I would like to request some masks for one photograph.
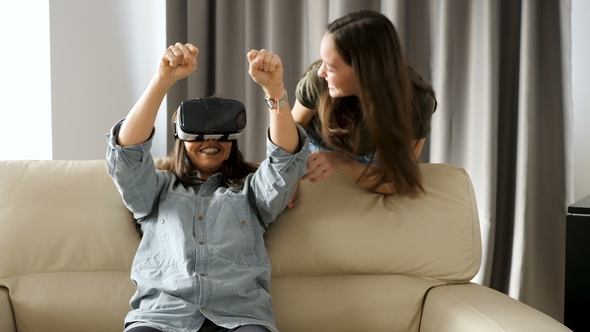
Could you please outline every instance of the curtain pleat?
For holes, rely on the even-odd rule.
[[[566,127],[571,109],[567,109],[566,94],[571,83],[564,80],[564,58],[570,58],[569,50],[562,47],[562,40],[570,35],[570,14],[563,15],[562,11],[568,11],[567,2],[549,1],[522,1],[522,35],[527,37],[521,39],[521,55],[519,109],[519,131],[517,146],[516,196],[515,200],[516,212],[514,218],[515,230],[510,295],[553,316],[562,317],[564,296],[565,220],[567,196],[567,138]]]
[[[167,0],[167,37],[170,44],[178,41],[195,43],[200,49],[197,72],[175,86],[168,95],[169,117],[182,100],[213,95],[240,100],[247,106],[248,126],[238,143],[248,161],[261,161],[265,154],[265,131],[268,125],[268,115],[262,90],[249,76],[246,55],[251,49],[265,48],[280,55],[284,66],[284,82],[292,105],[295,99],[295,85],[308,65],[319,58],[319,45],[327,23],[352,11],[371,9],[382,12],[392,20],[404,45],[408,61],[424,79],[432,83],[440,106],[433,117],[432,131],[420,158],[421,162],[440,162],[456,164],[466,169],[474,183],[481,222],[483,253],[482,266],[474,281],[506,293],[562,321],[565,253],[565,210],[572,191],[569,141],[571,118],[570,47],[570,22],[571,0],[246,0],[213,0],[187,1]]]
[[[515,210],[516,167],[515,163],[517,150],[514,143],[518,133],[518,110],[519,80],[520,46],[520,30],[521,2],[509,0],[502,0],[499,6],[498,28],[500,32],[498,38],[498,69],[502,68],[498,73],[498,100],[497,113],[498,123],[497,146],[500,150],[496,156],[497,174],[495,195],[496,203],[495,234],[499,234],[493,238],[493,254],[491,258],[490,286],[505,293],[509,292],[510,277],[514,228],[513,218]]]

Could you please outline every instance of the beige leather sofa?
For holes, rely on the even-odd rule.
[[[479,269],[481,258],[480,234],[476,204],[471,182],[464,170],[451,165],[423,164],[422,168],[427,195],[414,199],[368,193],[341,174],[336,174],[321,183],[303,182],[297,196],[297,207],[283,213],[272,225],[265,238],[273,267],[272,292],[277,325],[283,331],[418,331],[422,332],[501,331],[570,331],[555,320],[527,306],[491,289],[469,282]],[[129,270],[139,239],[131,214],[126,210],[116,189],[106,172],[104,161],[0,161],[0,332],[95,332],[121,331],[134,287],[129,278]]]

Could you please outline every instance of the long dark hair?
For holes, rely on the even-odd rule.
[[[402,195],[414,195],[424,191],[418,163],[413,154],[412,138],[413,91],[412,80],[394,24],[385,16],[375,11],[365,10],[352,13],[336,20],[329,24],[327,30],[331,34],[336,48],[343,61],[352,67],[358,91],[358,106],[352,108],[343,103],[343,98],[331,98],[327,90],[323,94],[318,112],[322,123],[322,135],[327,144],[338,150],[353,154],[357,153],[363,126],[367,128],[372,144],[373,156],[378,155],[373,167],[367,166],[363,175],[374,177],[378,180],[375,187],[382,183],[393,183],[396,192]],[[362,114],[357,110],[362,108]]]
[[[205,182],[194,172],[195,167],[188,154],[185,148],[184,142],[176,137],[173,148],[163,164],[158,168],[169,171],[175,174],[179,182],[186,186],[193,186]],[[239,149],[237,140],[233,140],[229,158],[223,162],[220,171],[224,177],[226,185],[229,187],[241,186],[245,177],[251,173],[255,172],[258,167],[256,164],[246,162],[243,155]],[[172,117],[172,124],[173,126],[178,113],[176,111]]]

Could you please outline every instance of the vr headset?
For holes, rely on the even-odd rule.
[[[174,136],[185,141],[202,141],[208,139],[214,139],[222,141],[236,140],[241,134],[246,126],[246,113],[244,105],[240,102],[235,100],[218,98],[199,98],[182,102],[177,111],[177,117],[174,123]]]

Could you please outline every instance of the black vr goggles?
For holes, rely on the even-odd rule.
[[[177,117],[174,123],[174,136],[185,141],[202,141],[206,139],[216,139],[221,141],[236,140],[242,133],[246,125],[246,113],[244,105],[240,102],[235,100],[218,98],[199,98],[182,102],[177,111]]]

